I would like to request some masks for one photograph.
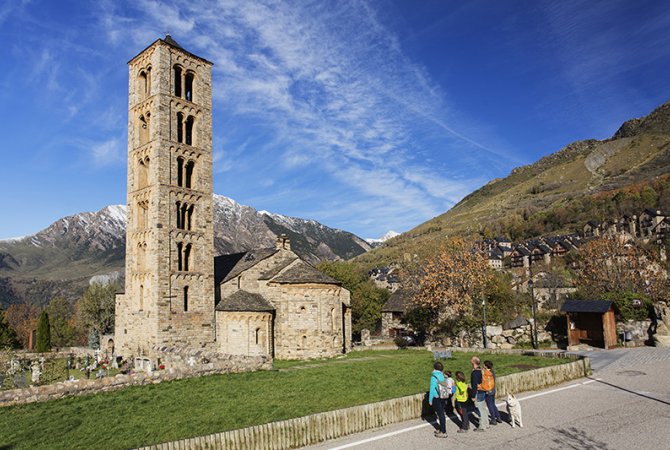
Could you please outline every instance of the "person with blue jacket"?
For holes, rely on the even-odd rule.
[[[431,405],[436,413],[439,425],[439,429],[435,431],[435,436],[441,438],[447,438],[446,429],[446,421],[444,400],[439,396],[439,384],[443,383],[447,380],[442,372],[444,368],[442,363],[438,361],[434,363],[434,369],[431,375],[428,399],[429,405]]]

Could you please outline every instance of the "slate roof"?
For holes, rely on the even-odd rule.
[[[309,264],[299,259],[298,263],[288,269],[279,275],[272,278],[271,281],[283,284],[315,283],[322,284],[328,284],[341,285],[341,282],[329,276],[324,274]]]
[[[160,38],[153,42],[129,61],[127,62],[129,63],[131,62],[146,50],[155,44],[156,42],[161,41],[169,45],[170,46],[179,50],[194,58],[202,61],[211,65],[213,65],[212,62],[205,59],[186,50],[179,44],[168,34],[167,34],[164,39]]]
[[[262,274],[261,273],[260,280],[267,280],[271,279],[277,275],[292,263],[298,259],[298,257],[294,255],[288,255],[276,262],[274,266]]]
[[[386,303],[382,306],[381,312],[398,312],[402,313],[406,312],[409,293],[405,290],[399,289],[392,293]]]
[[[276,309],[265,298],[258,294],[250,293],[243,290],[239,290],[234,293],[223,298],[216,306],[216,311],[257,311],[261,312],[268,311],[273,311]]]
[[[215,286],[234,278],[244,271],[252,267],[261,261],[275,254],[278,250],[275,248],[266,248],[245,252],[214,257]]]
[[[561,307],[561,312],[572,312],[577,313],[581,312],[586,313],[604,313],[608,311],[612,305],[613,301],[599,300],[566,300]]]

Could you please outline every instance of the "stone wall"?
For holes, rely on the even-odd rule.
[[[623,340],[623,333],[626,333],[625,346],[644,346],[650,339],[650,331],[652,328],[652,321],[648,319],[640,321],[631,320],[624,322],[616,322],[617,339]]]
[[[409,396],[276,422],[188,439],[144,447],[141,450],[204,449],[236,449],[281,450],[301,447],[400,422],[427,416],[431,414],[426,404],[425,393]],[[588,358],[580,359],[573,356],[559,356],[537,353],[541,356],[554,357],[564,357],[573,361],[562,365],[539,369],[498,377],[498,395],[502,396],[509,392],[520,392],[524,390],[538,389],[590,375],[590,363]]]
[[[188,378],[205,375],[245,372],[260,370],[267,370],[272,368],[271,360],[265,357],[249,357],[229,355],[217,355],[207,352],[182,351],[163,348],[160,352],[162,356],[161,361],[165,362],[167,369],[126,375],[120,374],[115,376],[98,379],[68,381],[47,385],[14,390],[0,391],[0,407],[53,400],[67,396],[85,395],[121,389],[129,386],[138,385],[156,384],[165,381]]]

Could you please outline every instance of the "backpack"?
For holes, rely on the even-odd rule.
[[[490,369],[482,369],[482,383],[477,386],[477,389],[485,392],[489,392],[493,390],[495,386],[495,383],[493,373]]]
[[[436,376],[434,376],[435,378],[438,382],[438,397],[441,399],[447,399],[449,398],[450,390],[448,387],[446,380],[442,382],[438,380]]]
[[[450,387],[450,391],[451,395],[455,394],[456,392],[456,385],[455,381],[451,378],[448,378],[446,379],[447,387],[451,386]]]

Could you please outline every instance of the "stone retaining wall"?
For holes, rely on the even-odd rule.
[[[144,447],[140,450],[205,449],[228,449],[281,450],[301,447],[367,430],[422,417],[427,414],[425,393],[409,396],[292,419],[177,441]],[[561,365],[544,368],[498,377],[498,397],[503,396],[510,392],[519,392],[523,390],[534,390],[590,375],[590,361],[586,358],[567,355],[545,353],[538,356],[567,358],[574,361]]]
[[[119,374],[113,377],[107,377],[99,379],[67,381],[41,386],[19,389],[0,391],[0,407],[14,405],[46,401],[61,398],[65,396],[84,395],[120,389],[130,386],[136,385],[157,384],[162,382],[212,374],[236,373],[272,369],[272,361],[264,356],[251,357],[226,355],[226,360],[219,360],[205,364],[200,364],[194,368],[175,368],[147,373],[142,372],[128,375]]]

